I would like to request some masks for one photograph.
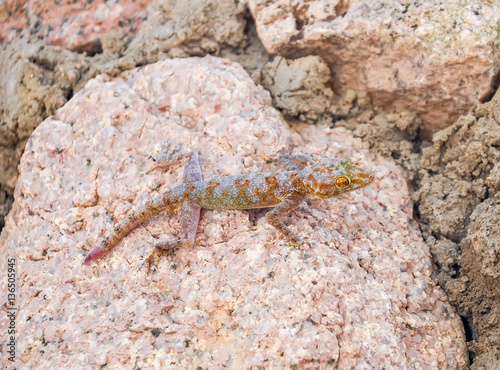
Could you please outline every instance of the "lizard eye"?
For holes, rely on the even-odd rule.
[[[349,178],[342,175],[340,176],[338,176],[335,180],[336,185],[340,188],[344,188],[348,187],[351,183],[351,181]]]

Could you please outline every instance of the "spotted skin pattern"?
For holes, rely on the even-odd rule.
[[[200,216],[201,208],[216,210],[265,208],[273,207],[266,215],[266,220],[295,245],[302,243],[296,233],[293,233],[279,218],[298,208],[307,197],[327,199],[365,186],[374,180],[374,172],[357,167],[350,159],[328,158],[319,158],[304,154],[292,155],[280,155],[279,160],[287,170],[282,172],[270,172],[225,176],[203,181],[197,153],[193,152],[184,155],[174,154],[151,155],[155,161],[155,166],[165,166],[182,157],[186,158],[183,180],[181,184],[157,196],[141,207],[132,212],[117,224],[109,235],[86,256],[85,263],[87,264],[109,250],[121,239],[137,226],[149,218],[163,211],[171,213],[178,212],[184,236],[179,239],[160,239],[155,245],[154,250],[146,261],[149,267],[158,263],[160,256],[181,247],[193,245]],[[301,168],[293,162],[300,163]],[[166,146],[161,150],[166,151]]]

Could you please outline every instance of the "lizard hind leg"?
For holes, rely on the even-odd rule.
[[[180,215],[179,221],[180,221],[183,232],[183,237],[179,239],[167,239],[163,238],[155,243],[153,252],[149,256],[146,261],[149,271],[154,266],[156,268],[162,255],[167,254],[167,255],[182,247],[189,247],[194,245],[195,238],[200,216],[201,208],[197,203],[187,200],[182,203],[179,211]]]
[[[163,254],[169,254],[181,247],[188,247],[194,245],[195,237],[200,217],[201,210],[201,206],[189,199],[185,199],[182,203],[179,210],[179,219],[183,232],[183,237],[179,239],[161,239],[155,243],[153,252],[149,256],[146,261],[149,271],[153,265],[156,267],[160,259]],[[202,175],[197,152],[193,150],[187,157],[183,178],[183,183],[191,183],[202,180]]]

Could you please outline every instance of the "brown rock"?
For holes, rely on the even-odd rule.
[[[196,0],[186,1],[169,0],[165,1],[155,1],[150,7],[147,21],[132,42],[126,54],[125,60],[137,60],[139,55],[150,63],[168,57],[202,56],[209,53],[217,55],[222,48],[235,48],[244,46],[246,39],[244,32],[246,22],[244,18],[246,8],[244,3],[227,0]]]
[[[27,140],[36,126],[44,119],[52,114],[67,101],[67,96],[75,86],[79,79],[84,65],[83,58],[66,50],[55,47],[47,47],[37,42],[30,44],[21,41],[17,41],[0,52],[0,106],[0,184],[11,192],[14,187],[17,176],[17,166]]]
[[[500,242],[500,194],[499,190],[500,178],[499,166],[500,160],[500,91],[490,102],[478,105],[474,114],[460,117],[455,124],[434,134],[433,145],[423,150],[423,164],[416,182],[417,190],[414,195],[423,230],[439,268],[439,282],[446,292],[451,303],[456,307],[466,326],[468,347],[474,360],[473,369],[497,368],[500,349],[500,334],[498,327],[500,320],[500,262],[498,258]]]
[[[315,56],[310,56],[293,60],[286,60],[285,58],[277,57],[273,61],[266,64],[262,72],[263,77],[261,83],[272,94],[274,106],[284,113],[285,116],[294,117],[299,117],[302,121],[311,122],[317,122],[322,115],[330,116],[330,108],[333,102],[334,94],[332,90],[328,86],[330,78],[330,71],[327,64],[319,57]],[[323,121],[328,118],[324,116]]]
[[[414,2],[404,3],[382,0],[357,0],[345,2],[333,2],[324,0],[304,1],[281,0],[270,2],[262,0],[250,0],[249,5],[255,20],[260,37],[268,52],[289,58],[295,58],[311,55],[319,55],[330,64],[335,88],[338,92],[349,89],[369,91],[376,106],[391,110],[404,108],[417,112],[424,121],[424,127],[427,132],[434,132],[452,123],[458,116],[471,110],[478,100],[487,100],[494,91],[495,79],[499,72],[500,50],[498,24],[500,20],[500,3],[479,1],[469,2]]]

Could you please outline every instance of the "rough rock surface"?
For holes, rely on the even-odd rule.
[[[460,118],[454,125],[435,134],[433,140],[433,145],[423,149],[422,169],[419,190],[415,195],[415,200],[419,200],[419,211],[424,220],[432,219],[435,221],[428,224],[428,231],[433,234],[439,234],[453,241],[458,241],[465,237],[470,215],[478,204],[490,195],[494,197],[498,190],[493,182],[493,177],[489,178],[491,172],[500,161],[500,126],[493,116],[488,115],[483,117],[470,114]],[[490,187],[488,179],[492,182]]]
[[[13,201],[13,197],[9,196],[9,194],[4,190],[0,190],[0,230],[4,227],[5,221],[5,217],[11,209]]]
[[[246,23],[244,19],[246,8],[244,1],[222,0],[194,0],[188,1],[164,0],[151,3],[148,19],[138,34],[131,43],[130,47],[131,51],[127,53],[126,57],[135,62],[139,55],[150,63],[156,58],[158,60],[163,59],[167,56],[174,57],[201,56],[211,53],[217,54],[222,48],[230,47],[235,48],[244,46],[246,39],[244,32]]]
[[[80,77],[83,58],[66,50],[55,47],[46,47],[40,43],[30,44],[16,41],[12,46],[0,52],[0,96],[0,183],[11,191],[14,187],[17,175],[17,166],[27,140],[36,126],[45,118],[51,115],[67,101],[67,97],[75,86]]]
[[[8,1],[0,4],[0,45],[8,44],[17,39],[30,40],[39,39],[48,45],[57,45],[72,51],[85,52],[91,55],[102,53],[105,48],[114,47],[108,37],[118,34],[126,35],[127,39],[132,40],[131,50],[127,54],[129,61],[134,60],[140,55],[143,61],[152,62],[151,58],[164,59],[165,55],[173,57],[179,56],[202,55],[214,53],[227,46],[236,47],[242,46],[246,39],[244,34],[246,5],[244,1],[216,0],[198,0],[188,1],[166,0],[127,0],[118,2],[90,1],[81,3],[72,1]]]
[[[287,60],[281,57],[276,57],[273,61],[266,64],[262,72],[263,77],[261,83],[270,92],[273,99],[274,106],[284,113],[287,117],[299,117],[302,121],[313,122],[324,121],[327,117],[331,117],[329,109],[333,102],[334,98],[333,90],[328,85],[330,78],[330,71],[327,64],[319,57],[315,56],[309,56],[293,60]],[[328,116],[320,120],[323,115]]]
[[[102,51],[101,36],[117,31],[132,35],[136,33],[146,17],[148,4],[153,0],[132,0],[110,1],[99,0],[78,2],[65,0],[59,1],[17,0],[8,0],[0,4],[0,46],[18,39],[42,39],[46,44],[61,46],[70,50],[94,54]]]
[[[354,135],[370,143],[370,151],[394,159],[401,166],[413,189],[412,196],[415,203],[415,213],[439,271],[439,282],[460,314],[465,325],[473,369],[500,369],[500,333],[497,326],[500,321],[500,292],[496,287],[500,286],[498,256],[500,225],[498,221],[500,188],[500,93],[497,93],[490,102],[478,105],[473,113],[459,118],[455,124],[435,134],[432,142],[420,141],[416,138],[420,120],[412,113],[388,114],[376,114],[368,108],[361,116],[337,122],[337,125],[350,129]]]
[[[498,25],[500,21],[500,2],[468,1],[447,2],[415,0],[411,1],[373,0],[336,1],[318,0],[309,1],[281,0],[271,2],[263,0],[249,0],[250,9],[255,19],[259,35],[268,52],[290,58],[294,58],[318,54],[330,64],[336,92],[349,89],[368,91],[376,106],[392,110],[396,108],[412,109],[420,115],[427,131],[436,131],[452,123],[458,116],[471,110],[479,99],[487,99],[493,92],[498,79],[500,54],[500,42]]]
[[[295,119],[312,124],[323,124],[341,126],[340,120],[355,117],[358,123],[365,122],[375,115],[371,105],[370,97],[367,92],[349,90],[340,96],[336,96],[331,88],[331,74],[327,64],[323,59],[317,56],[308,56],[291,61],[281,57],[276,57],[262,68],[260,83],[270,92],[273,99],[273,105],[286,117],[291,120]],[[386,127],[380,127],[381,131]],[[391,129],[389,124],[387,129]]]
[[[368,100],[365,94],[358,92],[352,92],[344,98],[338,106],[342,108],[341,112],[338,116],[346,118],[336,122],[336,127],[344,127],[350,130],[354,136],[360,138],[365,141],[369,142],[371,152],[387,158],[393,158],[398,165],[404,170],[404,177],[411,181],[415,179],[420,168],[421,160],[420,148],[422,143],[418,138],[418,134],[421,121],[415,113],[405,111],[394,113],[376,113],[366,100]],[[349,112],[358,112],[358,114],[350,115]],[[360,99],[362,105],[360,108]]]
[[[291,366],[372,367],[461,368],[467,364],[461,323],[433,278],[430,255],[412,218],[412,206],[405,183],[394,163],[370,158],[366,145],[343,130],[302,126],[293,134],[270,104],[270,95],[252,81],[240,66],[212,57],[163,61],[122,74],[114,79],[104,76],[92,80],[55,114],[36,128],[22,157],[14,207],[0,238],[0,253],[16,258],[18,278],[18,357],[15,367],[29,367],[48,362],[53,367],[75,366],[194,367]],[[168,171],[140,172],[145,168],[147,153],[165,138],[186,148],[199,147],[204,177],[281,168],[270,160],[280,152],[307,152],[320,156],[349,156],[359,165],[375,169],[377,179],[369,186],[334,200],[310,200],[287,217],[290,228],[311,241],[305,253],[288,246],[271,226],[266,224],[259,211],[204,211],[195,247],[177,251],[170,261],[163,259],[156,273],[148,275],[143,263],[156,237],[166,232],[176,235],[180,231],[175,217],[160,215],[138,227],[117,246],[113,252],[90,267],[82,265],[85,254],[131,209],[181,180],[182,172],[178,165]],[[0,333],[6,333],[6,321],[0,321]],[[3,293],[6,281],[2,279],[0,284]]]
[[[478,106],[473,114],[461,117],[455,124],[435,134],[432,145],[424,149],[422,168],[415,182],[417,190],[414,196],[423,231],[440,271],[439,276],[440,283],[466,323],[468,345],[474,359],[473,369],[500,368],[500,332],[498,328],[500,320],[500,164],[500,91],[490,102]]]
[[[11,203],[12,193],[17,177],[17,167],[27,139],[36,126],[60,107],[91,78],[100,73],[114,75],[125,70],[174,56],[204,55],[208,53],[221,54],[238,61],[250,72],[257,71],[254,79],[258,80],[259,70],[269,59],[251,26],[246,30],[245,7],[243,3],[230,1],[174,1],[156,1],[150,6],[145,21],[146,2],[120,2],[120,7],[115,4],[96,1],[82,4],[77,11],[74,3],[58,2],[59,11],[54,14],[54,1],[45,2],[45,11],[35,12],[42,4],[4,2],[0,4],[0,16],[9,14],[4,23],[0,22],[0,33],[8,44],[0,52],[0,195],[0,200],[5,198],[6,202],[0,203],[0,228]],[[52,29],[54,24],[62,20],[68,27]],[[18,28],[24,31],[11,34],[1,33]],[[116,14],[121,16],[119,21],[125,28],[116,25]],[[32,26],[29,30],[22,27],[27,20]],[[88,51],[90,56],[68,50]],[[142,5],[144,9],[138,12],[135,5]],[[49,44],[61,44],[61,48]]]

